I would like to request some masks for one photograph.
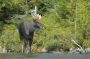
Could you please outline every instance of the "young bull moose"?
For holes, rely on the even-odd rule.
[[[41,17],[40,15],[36,15],[38,16],[34,16],[33,19],[34,20],[26,20],[20,23],[18,27],[20,38],[23,43],[22,49],[22,53],[26,53],[27,54],[31,52],[31,47],[33,40],[34,33],[37,28],[42,29],[45,27],[39,22],[37,21],[42,18]]]

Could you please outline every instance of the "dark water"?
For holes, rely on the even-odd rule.
[[[5,55],[0,55],[0,59],[90,59],[90,54],[67,54],[53,53],[43,53],[41,54],[26,55],[6,55],[4,56]]]

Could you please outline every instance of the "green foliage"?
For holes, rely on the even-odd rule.
[[[21,44],[19,38],[19,36],[15,26],[11,24],[12,25],[6,25],[5,23],[4,27],[4,31],[3,29],[2,36],[0,38],[0,45],[1,45],[5,47],[7,48],[5,49],[9,49],[13,51],[17,51],[17,52],[21,50],[17,48],[20,48],[19,44],[20,46]]]
[[[36,32],[34,38],[33,47],[34,45],[36,46],[32,48],[34,49],[36,47],[41,46],[47,48],[49,50],[54,50],[58,48],[58,49],[62,49],[66,50],[71,48],[78,47],[74,45],[72,41],[71,43],[71,38],[72,38],[79,44],[83,47],[88,48],[86,47],[90,47],[90,16],[89,18],[90,14],[90,1],[88,0],[26,0],[28,1],[26,5],[26,3],[25,0],[0,0],[0,11],[3,11],[1,12],[0,13],[0,45],[2,45],[6,47],[8,49],[10,49],[14,51],[19,52],[21,48],[20,49],[21,43],[20,39],[19,41],[19,36],[17,31],[16,30],[16,25],[20,24],[18,23],[24,20],[20,20],[14,17],[17,17],[15,16],[22,17],[20,16],[25,15],[26,7],[29,9],[33,8],[36,4],[38,7],[38,13],[42,14],[43,16],[42,15],[42,20],[39,21],[41,22],[44,24],[45,28],[45,29],[37,31]],[[27,16],[22,19],[31,19],[31,15],[27,15]],[[75,27],[76,24],[76,29]],[[76,32],[76,36],[75,34]]]

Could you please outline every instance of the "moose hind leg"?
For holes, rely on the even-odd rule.
[[[20,34],[20,40],[22,41],[21,52],[24,53],[26,47],[25,46],[25,40]]]
[[[23,53],[27,54],[27,49],[28,41],[27,40],[23,40],[22,51]]]
[[[31,53],[31,50],[32,40],[28,41],[27,40],[25,51],[26,55],[27,54]]]
[[[30,49],[29,42],[28,40],[27,43],[25,53],[28,54],[30,53]]]
[[[25,51],[26,45],[24,41],[22,41],[22,53],[26,52]]]

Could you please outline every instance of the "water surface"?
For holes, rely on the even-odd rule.
[[[3,55],[5,54],[1,55],[0,54],[0,59],[90,59],[90,54],[68,54],[54,53],[41,53],[43,54],[38,54],[26,55],[20,54],[22,55],[19,54],[15,55],[17,54],[9,55]]]

